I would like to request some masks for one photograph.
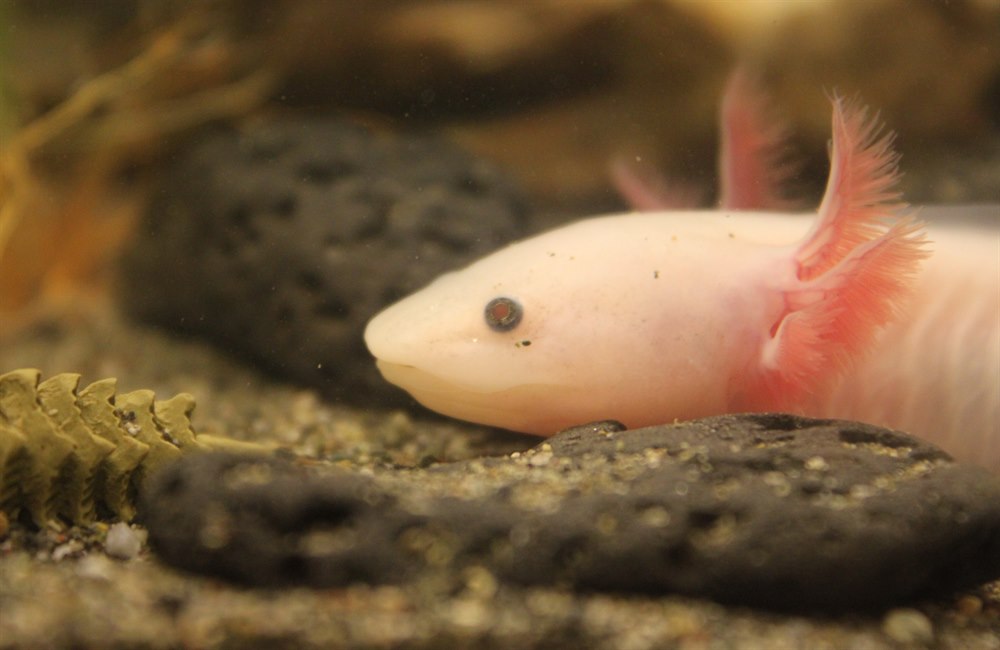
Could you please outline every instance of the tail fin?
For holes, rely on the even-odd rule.
[[[794,254],[798,282],[785,291],[786,312],[772,327],[772,338],[763,349],[762,366],[764,395],[758,396],[766,406],[794,405],[799,398],[818,389],[825,379],[838,375],[872,343],[878,329],[896,317],[900,305],[911,288],[921,260],[928,255],[922,223],[902,214],[904,206],[896,189],[898,155],[892,150],[892,134],[881,135],[877,117],[869,119],[866,109],[834,97],[830,175],[816,224]]]

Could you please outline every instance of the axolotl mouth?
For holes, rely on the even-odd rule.
[[[384,378],[391,383],[405,390],[421,404],[434,411],[464,420],[547,436],[575,423],[566,421],[561,414],[561,403],[570,397],[565,389],[555,386],[536,384],[528,384],[492,391],[478,390],[474,387],[459,384],[414,366],[377,359],[376,364]],[[525,423],[511,424],[511,412],[523,412],[526,417]],[[553,415],[541,423],[537,414],[541,408]]]

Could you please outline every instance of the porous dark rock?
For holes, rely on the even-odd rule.
[[[719,417],[622,432],[613,424],[570,429],[526,452],[502,458],[484,458],[421,469],[364,474],[228,455],[204,455],[185,459],[164,470],[146,492],[143,511],[153,547],[171,565],[251,584],[323,586],[407,581],[432,572],[456,575],[475,566],[513,584],[570,585],[577,589],[653,593],[674,592],[775,609],[833,611],[878,609],[983,583],[1000,576],[1000,478],[983,470],[952,462],[946,454],[908,435],[858,423],[777,415]]]
[[[363,325],[382,307],[421,287],[441,273],[461,266],[526,233],[527,207],[519,192],[497,168],[437,138],[380,134],[342,120],[295,118],[254,123],[241,130],[222,130],[209,135],[174,163],[157,192],[122,263],[121,302],[129,313],[167,328],[209,337],[226,350],[244,353],[283,376],[321,389],[328,396],[363,403],[377,393],[380,404],[403,401],[402,394],[382,381],[362,344]]]

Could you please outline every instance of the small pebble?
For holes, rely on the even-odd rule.
[[[80,555],[85,549],[84,544],[78,540],[70,540],[55,547],[51,554],[51,559],[56,562],[62,561],[63,559]]]
[[[934,642],[934,632],[932,622],[922,612],[909,608],[900,608],[889,611],[884,617],[882,626],[883,632],[893,640],[903,644],[915,644],[928,645]]]
[[[983,602],[981,598],[973,595],[965,595],[957,600],[955,606],[957,612],[963,616],[970,617],[975,616],[981,613],[983,609]]]
[[[547,465],[551,462],[553,455],[550,449],[545,449],[543,445],[542,450],[529,455],[528,460],[528,465],[535,467],[543,467]]]
[[[102,581],[107,581],[112,580],[113,562],[104,556],[96,555],[87,555],[81,559],[76,568],[76,574],[81,577],[93,580]]]
[[[126,560],[134,558],[141,551],[142,541],[139,535],[127,523],[119,522],[112,525],[108,531],[105,543],[105,552],[108,556],[119,559]]]

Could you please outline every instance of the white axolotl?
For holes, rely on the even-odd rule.
[[[834,97],[828,185],[816,215],[763,211],[781,174],[773,164],[773,133],[758,119],[752,94],[739,79],[731,84],[722,106],[721,209],[638,212],[585,219],[503,248],[461,270],[443,276],[377,315],[368,325],[364,337],[384,377],[434,411],[471,421],[544,436],[584,422],[616,418],[630,428],[723,413],[778,411],[860,420],[911,432],[941,446],[956,457],[1000,472],[1000,232],[994,223],[979,227],[945,223],[925,225],[906,212],[894,189],[898,174],[892,141],[858,105]],[[656,204],[640,183],[624,183],[635,204]]]

